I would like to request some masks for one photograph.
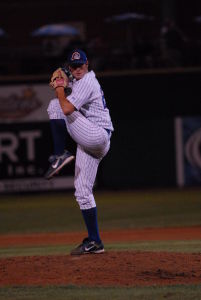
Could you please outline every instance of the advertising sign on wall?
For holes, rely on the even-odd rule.
[[[48,85],[42,84],[41,85],[27,86],[22,85],[2,87],[0,93],[0,192],[36,191],[44,190],[67,189],[73,187],[73,166],[68,167],[64,172],[53,180],[48,181],[44,179],[44,175],[48,167],[48,158],[52,153],[52,142],[50,129],[47,112],[47,107],[50,100],[54,96]]]
[[[201,185],[201,117],[186,117],[182,118],[175,118],[175,127],[176,149],[176,155],[177,177],[177,182],[178,186],[197,186]]]

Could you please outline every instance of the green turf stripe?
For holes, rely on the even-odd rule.
[[[194,252],[200,253],[201,251],[201,240],[181,241],[169,240],[171,241],[155,241],[141,242],[129,243],[119,244],[121,243],[115,244],[109,244],[107,248],[112,250],[116,249],[117,250],[126,250],[147,251],[157,251],[178,252],[183,252],[196,253]]]
[[[181,190],[171,190],[131,192],[122,191],[114,192],[99,192],[95,193],[98,210],[99,220],[99,226],[102,230],[106,230],[114,228],[132,228],[155,227],[188,226],[201,224],[200,212],[201,206],[201,189],[190,190],[183,189]],[[0,207],[0,217],[1,223],[0,230],[0,234],[17,233],[48,232],[82,231],[84,226],[79,209],[74,198],[73,193],[53,193],[46,195],[47,194],[27,196],[25,195],[15,196],[1,196]]]
[[[97,287],[91,288],[71,286],[43,287],[18,287],[0,288],[0,300],[34,300],[38,299],[43,300],[80,300],[84,299],[91,300],[108,300],[106,299],[115,300],[162,300],[166,299],[171,300],[197,300],[201,299],[201,285],[179,285],[175,286],[167,286],[159,287],[155,286],[147,287],[133,287],[127,288],[109,287]]]
[[[105,244],[106,251],[123,251],[127,250],[138,251],[163,251],[172,252],[201,253],[201,240],[192,240],[190,241],[152,241],[146,242],[124,243],[119,243]],[[69,254],[71,249],[76,245],[57,245],[53,246],[21,247],[12,247],[0,248],[0,258],[6,257],[21,256],[44,255],[57,255],[61,254],[62,255]]]

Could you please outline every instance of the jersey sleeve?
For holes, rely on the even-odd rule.
[[[79,111],[81,107],[89,101],[91,93],[91,86],[90,81],[86,78],[86,79],[84,78],[76,82],[72,89],[72,92],[67,98],[75,107]]]

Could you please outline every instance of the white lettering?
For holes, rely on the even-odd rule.
[[[17,162],[18,160],[17,156],[15,152],[19,145],[18,140],[14,134],[7,132],[3,132],[5,133],[0,133],[0,162],[2,162],[2,157],[3,155],[7,155],[8,158],[13,162]],[[6,144],[4,143],[7,142]]]
[[[22,138],[26,140],[27,144],[27,156],[28,160],[33,161],[35,158],[35,139],[41,137],[41,132],[39,131],[23,131],[22,133],[21,131],[19,135],[21,139]]]
[[[13,175],[13,165],[9,164],[7,168],[8,175],[11,176]]]
[[[20,165],[21,166],[17,166],[15,170],[16,174],[17,175],[21,175],[21,176],[25,174],[25,168],[24,167]]]

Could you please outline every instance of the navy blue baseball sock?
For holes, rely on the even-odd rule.
[[[93,208],[84,210],[80,210],[82,211],[82,213],[88,232],[88,236],[90,240],[98,242],[98,243],[102,241],[101,240],[99,234],[98,226],[97,215],[97,208],[95,207]]]
[[[64,151],[66,146],[67,138],[67,131],[65,121],[62,119],[51,119],[50,122],[52,135],[53,139],[54,151],[54,155],[59,155],[63,154]]]

